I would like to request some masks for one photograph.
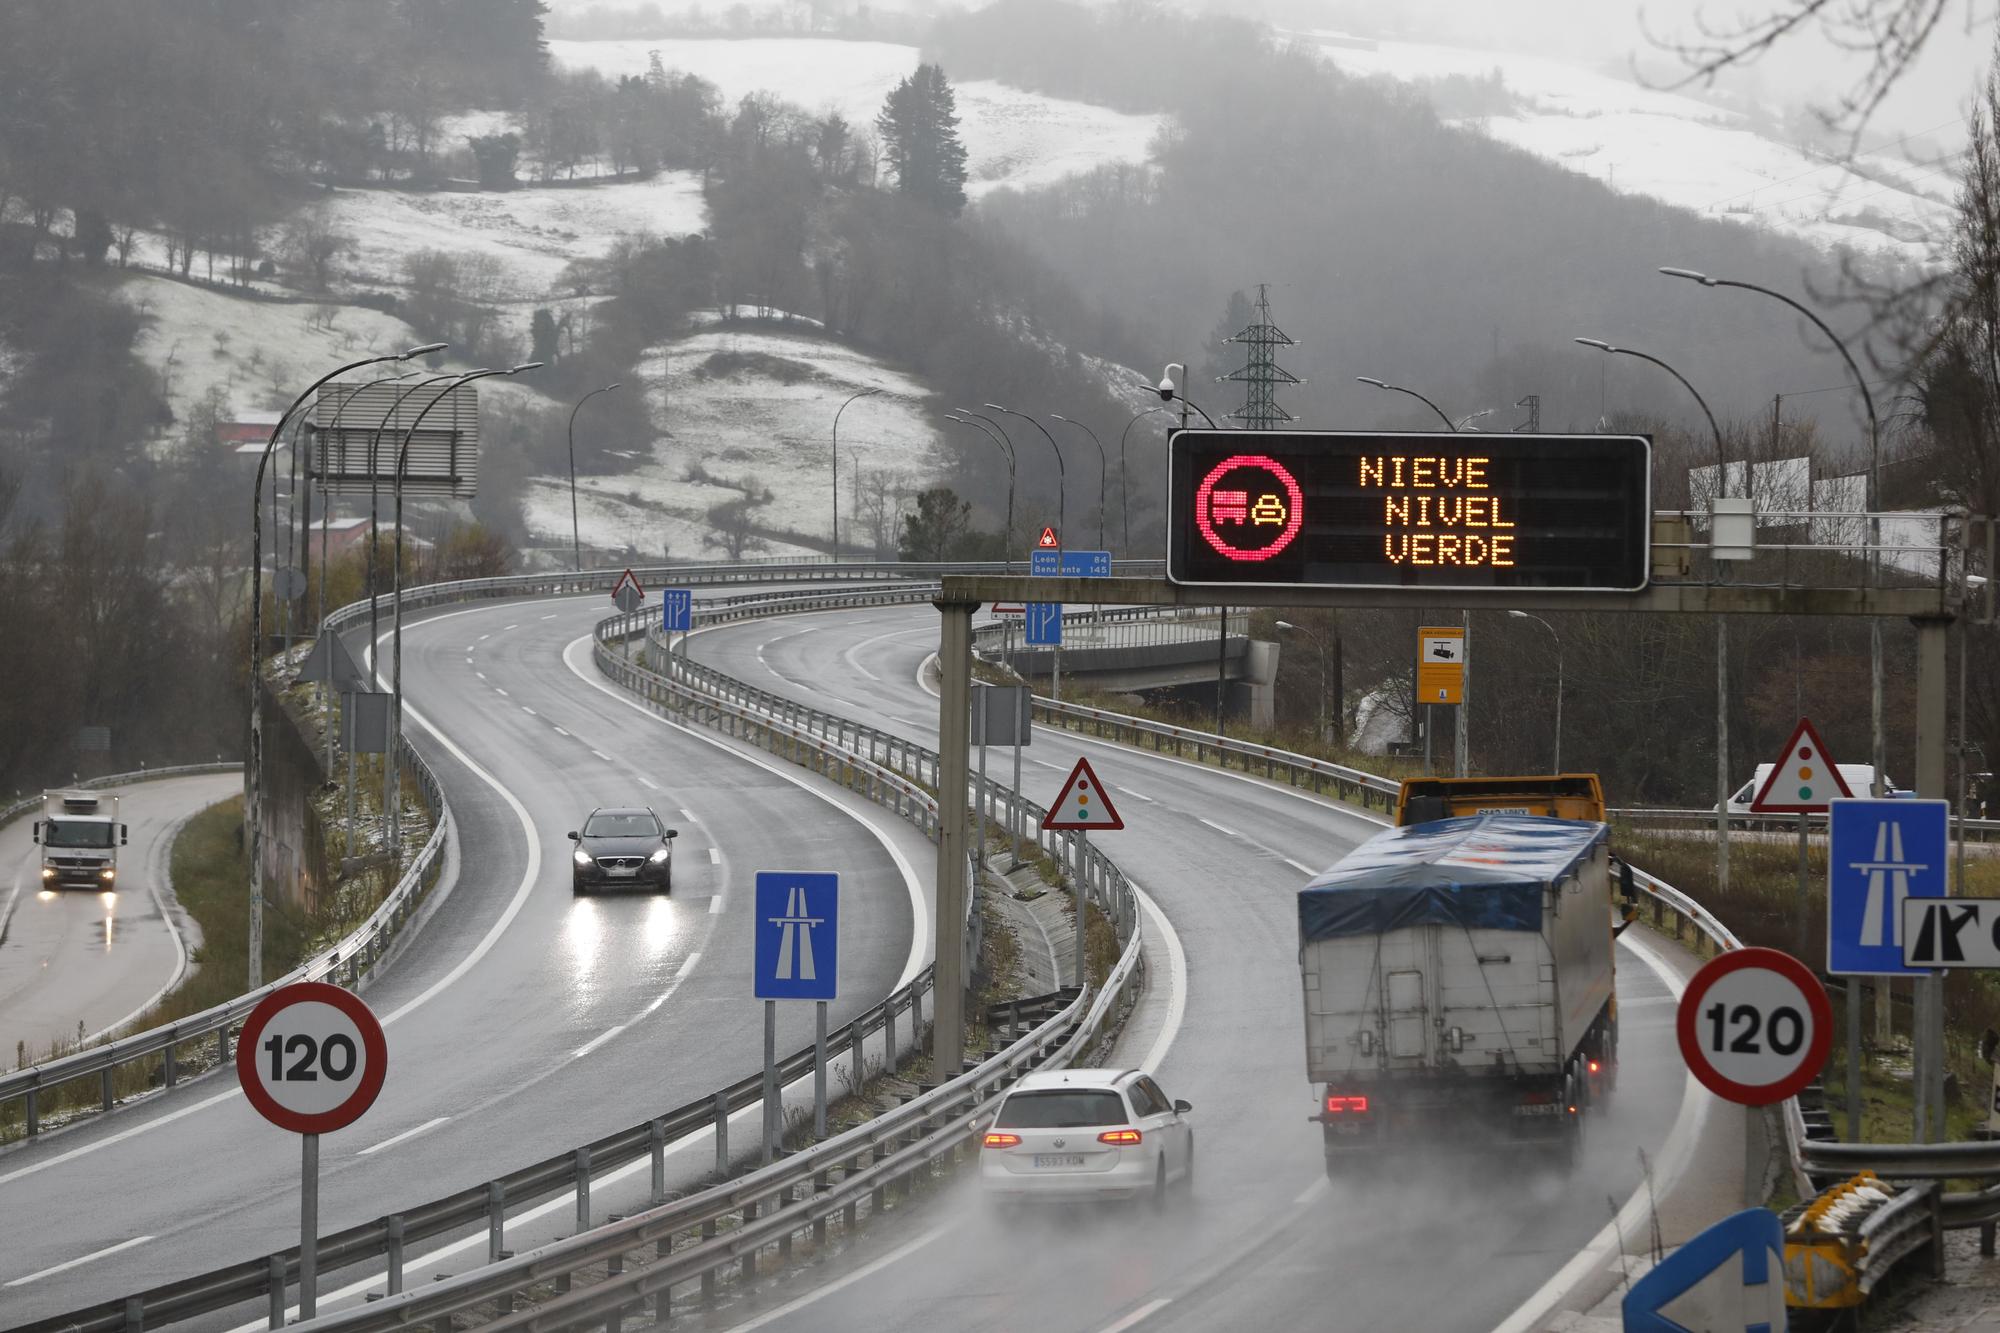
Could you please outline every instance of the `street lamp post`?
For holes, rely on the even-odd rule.
[[[1434,402],[1417,391],[1373,377],[1357,376],[1357,382],[1387,391],[1404,394],[1415,398],[1422,402],[1438,416],[1448,430],[1456,432],[1459,428],[1447,414]]]
[[[261,768],[263,730],[258,688],[261,682],[262,634],[261,595],[262,489],[270,456],[286,423],[320,387],[343,374],[369,365],[406,360],[443,349],[449,344],[433,343],[396,353],[362,359],[344,365],[317,380],[295,399],[274,424],[260,457],[252,492],[252,570],[250,649],[250,744],[246,764],[245,823],[250,864],[249,927],[247,978],[251,990],[262,986],[262,959]]]
[[[398,747],[402,731],[401,631],[402,609],[400,590],[404,483],[410,444],[426,416],[456,389],[481,378],[513,375],[541,367],[541,362],[528,362],[506,370],[482,368],[463,373],[425,404],[404,434],[398,450],[394,475],[394,493],[396,541],[393,554],[392,613],[393,660],[392,667],[391,739],[388,752],[389,779],[387,785],[391,867],[400,866],[400,756]]]
[[[581,573],[580,552],[580,530],[578,516],[576,474],[574,456],[574,422],[583,404],[593,397],[622,387],[622,382],[615,382],[584,394],[573,408],[568,424],[568,445],[569,479],[572,503],[573,556],[574,572]]]
[[[1557,663],[1557,684],[1555,714],[1555,732],[1552,774],[1562,773],[1561,760],[1563,675],[1563,653],[1560,635],[1547,621],[1533,614],[1517,610],[1508,610],[1509,617],[1535,621],[1550,633],[1556,645]]]
[[[1058,533],[1066,532],[1066,472],[1063,456],[1059,446],[1052,435],[1032,416],[990,402],[983,405],[988,409],[1026,420],[1045,436],[1055,454],[1059,473],[1059,510]]]
[[[1123,529],[1123,548],[1127,557],[1131,556],[1129,517],[1129,488],[1127,480],[1126,455],[1126,441],[1133,426],[1142,418],[1166,410],[1165,405],[1142,410],[1134,415],[1121,433],[1119,444],[1121,484],[1121,514]]]
[[[1104,549],[1107,545],[1105,534],[1105,518],[1108,471],[1107,457],[1100,439],[1090,427],[1079,421],[1052,413],[1051,418],[1081,428],[1091,439],[1100,455],[1099,549]]]
[[[1730,789],[1728,712],[1728,639],[1726,618],[1718,613],[1715,618],[1717,641],[1716,685],[1717,691],[1717,798],[1716,815],[1717,875],[1719,890],[1726,893],[1729,883],[1729,837],[1728,797]],[[1630,355],[1663,369],[1679,382],[1699,405],[1710,427],[1715,446],[1718,471],[1716,496],[1726,495],[1729,473],[1723,434],[1704,398],[1678,370],[1655,356],[1627,348],[1616,347],[1601,340],[1576,338],[1575,342],[1610,355]]]
[[[838,426],[841,415],[856,400],[881,393],[880,388],[868,388],[855,393],[845,400],[835,414],[832,431],[832,483],[831,487],[832,507],[832,553],[835,560],[839,559],[840,551],[838,517]]]
[[[1004,433],[983,418],[947,412],[945,419],[972,427],[1000,447],[1005,455],[1009,471],[1009,483],[1004,545],[1007,573],[1012,573],[1013,532],[1017,477],[1016,458],[1010,441]]]

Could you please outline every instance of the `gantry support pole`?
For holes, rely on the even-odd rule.
[[[942,1082],[957,1076],[963,1066],[967,836],[967,803],[971,668],[971,618],[977,602],[935,602],[941,614],[938,796],[939,832],[937,842],[934,977],[933,1077]]]
[[[1951,619],[1943,617],[1914,618],[1918,643],[1916,718],[1916,792],[1921,799],[1947,798],[1947,643]],[[1916,1004],[1913,1050],[1917,1078],[1918,1142],[1940,1142],[1945,1139],[1943,1008],[1943,974],[1933,973],[1915,980]]]

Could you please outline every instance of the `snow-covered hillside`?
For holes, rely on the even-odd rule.
[[[850,395],[869,388],[879,391],[849,406],[840,422],[840,506],[843,549],[873,548],[874,532],[866,517],[869,497],[884,483],[892,498],[931,483],[942,464],[923,407],[929,393],[922,384],[844,345],[824,338],[803,321],[787,325],[755,323],[718,324],[648,352],[642,362],[648,408],[658,435],[652,450],[619,476],[579,477],[579,528],[585,545],[657,558],[665,547],[676,559],[723,554],[706,514],[712,507],[768,490],[771,502],[756,506],[750,520],[758,527],[826,538],[832,519],[831,432],[835,410]],[[527,526],[534,536],[559,545],[571,537],[570,495],[566,476],[532,479],[524,501]],[[773,541],[764,551],[771,554],[822,553],[826,550]],[[668,377],[664,389],[657,376],[663,357]]]
[[[1943,233],[1956,181],[1952,169],[1913,164],[1890,153],[1861,153],[1851,166],[1760,134],[1742,116],[1692,97],[1650,90],[1630,80],[1547,57],[1423,42],[1380,41],[1327,31],[1294,34],[1344,71],[1414,84],[1453,77],[1481,80],[1498,75],[1512,108],[1474,120],[1490,136],[1606,182],[1617,190],[1800,237],[1824,248],[1844,247],[1920,264],[1931,258],[1931,242]]]
[[[729,104],[752,92],[769,91],[812,112],[835,110],[856,126],[871,127],[894,83],[912,73],[921,58],[917,48],[889,43],[810,39],[679,39],[549,42],[552,59],[567,67],[596,69],[608,77],[645,74],[654,50],[667,68],[691,73],[716,85]],[[968,193],[976,196],[993,188],[1035,186],[1109,162],[1144,160],[1166,117],[1130,114],[1027,92],[993,80],[954,83],[968,163]]]

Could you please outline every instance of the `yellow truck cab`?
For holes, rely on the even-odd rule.
[[[1395,824],[1403,826],[1445,818],[1492,813],[1524,814],[1605,823],[1606,815],[1601,787],[1595,773],[1551,775],[1408,779],[1401,784]]]

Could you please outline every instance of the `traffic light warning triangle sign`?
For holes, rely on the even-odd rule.
[[[1756,813],[1823,813],[1830,808],[1830,800],[1853,795],[1810,720],[1802,717],[1749,807]]]
[[[1086,759],[1080,757],[1065,782],[1057,798],[1051,805],[1040,827],[1049,830],[1118,830],[1124,827],[1122,820]]]

